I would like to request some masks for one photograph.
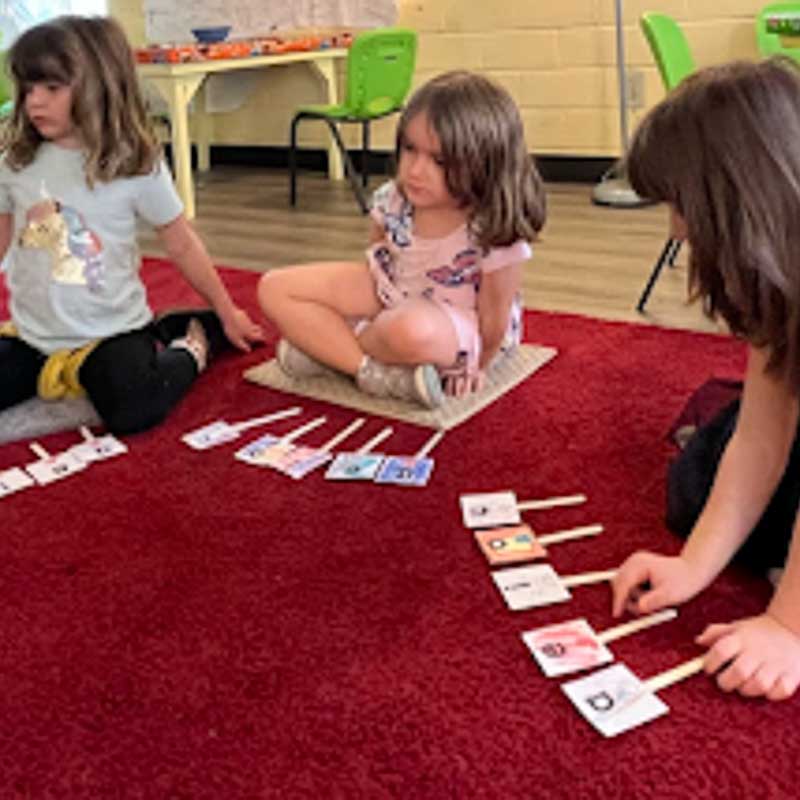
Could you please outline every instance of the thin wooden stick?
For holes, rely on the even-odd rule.
[[[51,458],[50,453],[41,445],[37,442],[33,442],[29,444],[30,449],[41,459],[44,460]]]
[[[379,432],[364,444],[361,448],[355,452],[360,455],[367,454],[375,448],[379,444],[392,435],[394,429],[390,426],[386,426]]]
[[[598,634],[597,638],[601,643],[606,644],[610,642],[645,629],[676,618],[678,614],[677,610],[673,609],[666,609],[661,611],[608,629]]]
[[[326,443],[318,449],[323,452],[330,452],[342,441],[348,437],[362,426],[367,420],[363,418],[357,418],[349,425],[333,437]]]
[[[296,406],[262,416],[242,421],[231,425],[236,431],[241,432],[266,423],[297,415],[303,411],[301,407]]]
[[[536,537],[538,542],[544,546],[556,543],[600,534],[604,529],[602,524],[594,524],[592,525],[582,526],[555,532]]]
[[[650,678],[643,683],[647,690],[654,693],[675,683],[692,676],[702,671],[704,667],[706,656],[699,656]]]
[[[285,443],[290,443],[304,434],[324,424],[328,419],[324,416],[320,416],[281,437],[281,441]]]
[[[86,426],[80,426],[79,431],[83,437],[86,442],[92,442],[95,438],[90,429]]]
[[[569,576],[561,576],[561,583],[567,588],[577,586],[591,584],[611,580],[616,574],[616,570],[600,571],[590,572]]]
[[[426,457],[441,440],[445,434],[445,429],[440,429],[434,433],[417,453],[416,452],[415,458],[421,459]]]
[[[574,495],[557,497],[535,500],[521,501],[517,503],[518,510],[523,511],[547,509],[562,506],[567,506],[580,504],[586,502],[587,498],[583,493]]]

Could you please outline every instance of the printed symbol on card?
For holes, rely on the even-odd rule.
[[[475,531],[475,539],[488,561],[491,565],[506,564],[534,560],[546,556],[546,550],[537,540],[531,528],[526,525],[512,526]]]
[[[519,525],[521,521],[516,496],[513,492],[497,492],[493,493],[471,494],[461,495],[460,502],[465,526],[471,528],[489,528],[507,525]]]
[[[431,458],[420,458],[413,456],[390,456],[384,460],[375,478],[376,483],[401,485],[402,486],[423,486],[427,484],[433,470],[434,462]]]
[[[384,458],[381,454],[369,453],[339,453],[326,471],[325,478],[333,480],[373,480]]]
[[[611,737],[664,715],[669,711],[669,707],[653,693],[623,664],[618,663],[585,677],[563,684],[561,688],[584,717],[606,737]]]
[[[182,441],[194,449],[201,450],[207,449],[233,440],[239,437],[239,430],[223,420],[218,420],[186,434],[181,437]]]
[[[25,471],[18,467],[14,467],[0,472],[0,498],[4,497],[35,485],[35,482]]]
[[[571,596],[554,570],[548,564],[511,568],[492,572],[493,579],[511,610],[521,610],[569,600]]]
[[[68,452],[66,452],[26,465],[26,470],[39,484],[45,485],[70,475],[85,468],[85,463],[76,458]]]
[[[613,655],[598,638],[586,619],[577,619],[522,633],[522,638],[544,673],[549,677],[553,677],[602,665],[613,661]]]
[[[101,437],[91,437],[82,443],[72,447],[68,452],[80,460],[87,463],[103,460],[126,454],[128,450],[127,446],[113,435],[109,434]]]

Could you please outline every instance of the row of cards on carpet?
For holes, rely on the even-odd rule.
[[[595,535],[602,531],[602,525],[588,525],[538,536],[529,526],[521,523],[520,511],[579,504],[587,499],[583,494],[519,502],[514,492],[501,492],[461,495],[460,502],[464,525],[474,530],[475,541],[491,566],[532,561],[546,556],[546,546]],[[644,681],[620,662],[588,676],[564,683],[561,688],[582,715],[605,736],[611,737],[668,713],[668,706],[656,695],[657,691],[703,670],[704,658],[697,657]],[[546,676],[556,677],[605,665],[613,661],[614,656],[607,646],[610,642],[671,620],[677,616],[675,609],[667,609],[597,632],[584,617],[523,632],[522,640]],[[491,571],[492,578],[510,610],[519,611],[571,600],[569,588],[612,580],[616,570],[603,570],[562,577],[548,564],[528,565]]]

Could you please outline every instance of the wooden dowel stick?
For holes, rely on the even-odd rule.
[[[540,510],[563,506],[577,505],[586,502],[587,498],[583,493],[574,495],[557,497],[535,500],[521,501],[516,504],[519,511]]]
[[[392,435],[394,429],[390,426],[386,426],[379,432],[364,444],[356,453],[360,455],[366,454],[373,450],[379,444]]]
[[[324,416],[320,416],[290,432],[280,439],[285,443],[290,443],[304,434],[318,427],[326,422],[327,418]]]
[[[37,442],[32,442],[29,446],[30,448],[40,459],[45,460],[51,457],[48,451],[41,445]]]
[[[80,426],[79,431],[83,437],[86,442],[92,442],[95,437],[87,426]]]
[[[555,532],[536,537],[538,542],[544,546],[560,542],[596,535],[602,532],[604,528],[601,524],[593,524]]]
[[[656,625],[676,618],[678,614],[677,610],[673,609],[666,609],[661,611],[608,629],[598,634],[597,638],[601,643],[605,644],[618,639]]]
[[[239,432],[242,432],[249,429],[269,422],[278,420],[297,415],[303,411],[301,407],[296,406],[262,416],[234,423],[232,427]]]
[[[706,656],[700,656],[683,663],[673,668],[659,674],[645,681],[644,685],[647,690],[654,693],[675,683],[697,674],[703,670]]]
[[[561,576],[561,582],[566,587],[571,587],[596,583],[611,580],[616,574],[616,570],[600,571],[590,572],[569,576]]]
[[[442,429],[435,432],[415,455],[415,458],[425,458],[441,440],[445,434],[445,430]]]
[[[333,437],[326,443],[322,445],[319,449],[324,452],[330,452],[342,441],[348,437],[362,426],[366,422],[366,418],[356,418],[353,422]]]

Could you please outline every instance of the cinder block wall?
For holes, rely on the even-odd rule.
[[[521,108],[531,151],[538,154],[613,156],[619,153],[619,125],[613,0],[400,0],[399,24],[413,28],[420,34],[416,85],[439,72],[454,68],[478,69],[494,77],[508,88]],[[639,90],[640,108],[631,111],[632,127],[643,111],[663,97],[663,88],[637,21],[643,11],[656,10],[674,16],[683,27],[699,66],[740,58],[756,58],[754,18],[764,3],[753,0],[624,0],[627,66]],[[237,111],[214,115],[214,137],[217,144],[284,146],[287,142],[289,121],[296,104],[322,100],[318,81],[308,66],[265,69],[248,103]],[[109,0],[110,11],[122,21],[134,43],[144,43],[142,0]],[[374,147],[390,150],[395,122],[388,121],[375,128]],[[322,129],[308,122],[301,132],[303,146],[320,147],[325,140]]]

